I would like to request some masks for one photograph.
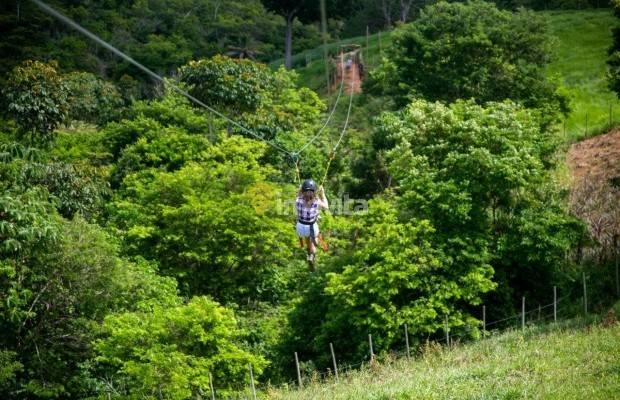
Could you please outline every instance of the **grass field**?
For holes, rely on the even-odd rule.
[[[610,10],[590,10],[581,11],[546,12],[550,19],[552,32],[558,39],[558,59],[548,67],[547,72],[551,75],[559,75],[573,96],[572,111],[563,126],[559,128],[564,132],[569,140],[575,140],[603,132],[612,124],[620,123],[620,100],[607,88],[606,69],[607,50],[612,45],[611,28],[619,24],[619,20],[613,16]]]
[[[473,399],[508,399],[607,400],[620,398],[620,325],[604,327],[600,322],[588,325],[583,321],[576,320],[560,324],[541,327],[531,327],[523,333],[519,330],[506,333],[483,340],[450,349],[436,344],[430,344],[411,360],[400,358],[367,366],[361,370],[349,372],[323,382],[306,380],[302,391],[295,387],[269,391],[264,395],[271,400],[341,400]]]

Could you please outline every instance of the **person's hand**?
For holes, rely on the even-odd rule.
[[[318,194],[321,196],[325,195],[324,194],[324,189],[322,185],[320,186],[319,186],[318,190]]]

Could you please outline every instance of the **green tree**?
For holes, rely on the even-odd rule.
[[[176,282],[156,275],[153,266],[144,262],[130,263],[118,257],[118,249],[101,229],[88,224],[79,218],[70,222],[62,221],[51,212],[43,214],[45,199],[37,206],[29,192],[21,196],[4,197],[0,198],[3,214],[12,218],[2,218],[3,231],[7,225],[14,228],[14,234],[10,229],[2,244],[14,242],[15,246],[4,246],[0,260],[0,275],[4,300],[0,309],[1,321],[0,351],[11,351],[23,367],[15,373],[17,379],[6,385],[0,384],[2,397],[15,399],[38,398],[72,398],[89,391],[83,367],[94,355],[91,343],[97,331],[97,324],[110,312],[126,310],[149,309],[155,305],[167,307],[177,305]],[[19,225],[13,222],[22,217]]]
[[[149,312],[136,312],[108,316],[103,324],[102,337],[95,346],[98,353],[97,362],[111,366],[115,372],[113,384],[119,384],[112,393],[121,394],[130,398],[153,398],[181,399],[196,398],[210,392],[210,374],[219,396],[226,396],[245,390],[248,380],[248,368],[251,363],[255,379],[260,376],[266,364],[264,360],[241,349],[242,332],[238,329],[232,312],[205,297],[195,297],[186,304],[170,308],[155,307]]]
[[[583,224],[568,215],[560,188],[554,185],[549,171],[553,166],[552,155],[555,144],[550,134],[542,131],[536,114],[512,103],[491,103],[485,108],[471,102],[458,102],[448,107],[440,104],[415,101],[400,113],[384,115],[379,123],[381,135],[388,136],[394,145],[387,152],[388,168],[395,182],[403,217],[428,219],[436,230],[433,241],[452,261],[452,268],[465,276],[474,264],[489,263],[495,268],[500,285],[497,293],[509,304],[527,292],[534,298],[546,295],[540,285],[553,283],[562,258],[578,241],[583,233]]]
[[[330,367],[329,343],[333,343],[342,359],[353,364],[369,357],[368,333],[373,335],[373,350],[380,355],[403,345],[402,328],[407,324],[413,345],[421,344],[430,335],[442,332],[445,326],[445,316],[449,315],[451,326],[473,328],[477,323],[467,311],[466,305],[480,304],[482,295],[493,288],[491,267],[482,261],[467,271],[456,267],[433,243],[434,230],[428,221],[410,220],[405,222],[400,216],[395,201],[371,200],[368,205],[368,213],[351,216],[341,221],[330,221],[331,237],[336,236],[343,241],[334,245],[337,257],[331,261],[324,278],[312,281],[313,287],[296,307],[290,324],[291,334],[285,341],[287,352],[294,348],[306,359],[311,357],[322,368]]]
[[[392,33],[392,46],[386,50],[386,59],[379,69],[371,74],[373,78],[367,88],[374,92],[395,96],[397,105],[402,106],[417,97],[432,101],[453,102],[458,99],[474,99],[479,103],[509,99],[531,108],[544,109],[546,114],[555,115],[568,112],[568,99],[557,83],[544,77],[543,67],[551,61],[553,56],[553,43],[547,22],[538,14],[522,9],[516,12],[500,11],[491,3],[480,1],[473,1],[465,3],[453,3],[441,2],[426,8],[416,22],[400,26]]]
[[[69,219],[78,214],[88,219],[98,215],[103,200],[109,193],[107,184],[100,175],[96,174],[94,168],[83,161],[79,164],[72,164],[60,161],[51,161],[49,155],[35,148],[22,147],[18,142],[0,142],[0,177],[4,178],[5,187],[10,190],[19,193],[27,189],[36,187],[45,189],[45,194],[62,216]]]
[[[216,108],[220,108],[238,114],[244,111],[255,111],[264,100],[267,88],[273,86],[273,76],[265,65],[260,64],[247,60],[235,60],[222,56],[217,56],[210,59],[189,62],[189,64],[180,68],[180,74],[181,80],[191,86],[190,93],[206,104]]]
[[[79,219],[67,222],[55,217],[51,206],[46,201],[45,196],[34,197],[33,191],[20,195],[6,195],[0,198],[1,213],[2,249],[0,256],[0,271],[3,300],[0,312],[2,316],[0,342],[2,351],[11,350],[23,368],[16,373],[17,379],[9,385],[0,385],[3,390],[0,394],[3,398],[67,398],[87,389],[81,365],[93,355],[90,343],[95,338],[96,325],[108,313],[115,310],[132,310],[157,304],[169,306],[177,302],[175,283],[171,280],[157,277],[152,266],[144,262],[132,264],[119,258],[116,246],[111,243],[111,239],[99,229]]]
[[[113,0],[87,2],[68,0],[51,0],[46,3],[115,47],[162,76],[173,74],[177,68],[190,60],[225,53],[229,46],[240,46],[246,38],[252,38],[262,54],[257,57],[263,61],[281,56],[284,43],[279,43],[284,27],[283,19],[268,12],[259,0],[222,1],[216,0],[135,1]],[[0,38],[0,73],[5,74],[25,60],[57,60],[65,72],[82,71],[95,74],[101,78],[109,81],[132,80],[139,99],[156,96],[157,89],[142,71],[94,43],[90,39],[39,8],[35,3],[16,0],[8,0],[0,3],[0,23],[3,27],[3,34]]]
[[[157,304],[171,306],[177,301],[176,282],[156,276],[153,266],[143,261],[133,263],[120,259],[118,249],[109,236],[79,217],[68,222],[57,214],[58,197],[51,195],[45,184],[29,178],[26,174],[38,171],[45,175],[44,159],[47,155],[35,149],[8,142],[0,145],[0,258],[0,358],[4,361],[0,372],[0,397],[16,399],[49,398],[73,398],[90,390],[85,380],[84,366],[93,354],[90,342],[94,337],[96,326],[109,311],[133,310]]]
[[[277,175],[276,170],[258,163],[265,151],[265,144],[236,136],[204,149],[199,162],[189,161],[177,170],[168,172],[149,167],[126,176],[113,204],[112,220],[125,234],[125,241],[131,254],[144,256],[160,263],[162,273],[178,278],[186,295],[207,294],[222,302],[242,302],[248,299],[276,301],[286,294],[289,271],[288,249],[291,244],[290,227],[281,208],[278,187],[267,180]]]
[[[113,162],[117,162],[125,148],[134,144],[142,138],[151,139],[157,137],[161,130],[169,129],[182,130],[185,134],[197,136],[202,135],[212,141],[218,141],[220,133],[224,128],[223,121],[212,117],[202,109],[190,107],[188,100],[175,92],[167,92],[162,98],[156,101],[138,101],[126,109],[126,116],[122,121],[109,123],[103,128],[100,141],[105,149],[110,153]],[[193,147],[186,150],[192,152]],[[173,157],[181,158],[180,154]],[[116,170],[119,166],[114,166]]]
[[[73,72],[62,76],[68,88],[69,118],[76,120],[102,125],[108,122],[119,118],[123,102],[119,90],[112,84],[99,79],[94,74],[83,72]]]
[[[620,27],[615,26],[612,30],[613,43],[612,44],[608,51],[609,56],[607,62],[609,67],[608,74],[608,80],[610,89],[615,92],[618,97],[620,97]],[[615,16],[620,18],[620,1],[616,0],[612,0],[612,4]]]
[[[17,122],[19,136],[26,139],[30,144],[48,146],[53,143],[55,129],[66,120],[68,113],[68,88],[62,77],[57,71],[57,62],[43,63],[36,61],[26,61],[23,65],[14,69],[8,77],[6,85],[3,90],[3,95],[7,104],[7,114]]]
[[[316,93],[307,88],[299,87],[295,82],[297,77],[294,71],[286,71],[283,67],[271,72],[265,65],[254,63],[249,60],[239,60],[221,56],[210,59],[193,62],[181,68],[181,79],[190,86],[189,92],[197,98],[233,120],[234,124],[226,120],[226,130],[230,133],[266,140],[279,148],[274,151],[274,146],[270,147],[266,160],[282,171],[282,181],[292,181],[295,173],[290,158],[282,159],[282,149],[288,149],[292,152],[300,148],[315,135],[319,128],[321,113],[325,110],[325,106]],[[307,174],[314,176],[319,175],[329,151],[326,142],[314,142],[317,144],[305,152],[302,167]],[[223,121],[219,119],[218,125],[222,126]]]

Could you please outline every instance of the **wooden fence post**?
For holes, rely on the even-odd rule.
[[[585,314],[587,317],[588,313],[588,305],[587,296],[586,277],[585,272],[583,272],[583,283],[584,301],[584,308]]]
[[[483,306],[483,339],[487,338],[486,337],[486,306]]]
[[[337,380],[338,378],[338,371],[335,354],[333,346],[333,345],[330,341],[330,349],[332,357],[334,370],[335,376]]]
[[[620,250],[616,250],[616,293],[618,296],[619,299],[620,297],[620,274],[618,271],[618,257],[620,254]]]
[[[553,288],[553,313],[554,323],[557,323],[557,288],[555,285]]]
[[[371,362],[374,361],[374,355],[372,342],[372,338],[371,334],[368,334],[369,345],[370,349],[370,360]]]
[[[563,124],[563,137],[566,138],[566,121],[564,121]]]
[[[406,350],[407,359],[409,362],[410,358],[410,350],[408,336],[408,331],[407,324],[404,325],[405,334]]]
[[[303,385],[301,377],[299,362],[298,356],[297,352],[294,353],[296,366],[298,381],[299,389],[303,389]]]
[[[449,324],[448,315],[445,316],[446,334],[446,345],[449,346],[450,346],[449,328]]]
[[[522,329],[522,333],[524,333],[525,327],[525,297],[522,297],[522,316],[521,320],[522,324],[521,324]]]
[[[253,374],[252,365],[253,364],[249,363],[249,369],[251,384],[252,393],[253,397],[253,400],[257,400],[256,393],[254,379]]]

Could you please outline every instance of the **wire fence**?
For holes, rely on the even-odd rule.
[[[558,299],[557,292],[557,287],[553,286],[553,300],[547,304],[538,304],[534,307],[528,306],[527,297],[522,297],[521,312],[507,317],[492,321],[486,321],[486,306],[482,305],[479,323],[466,326],[450,327],[449,315],[444,316],[445,325],[443,331],[430,336],[425,343],[452,348],[471,340],[483,340],[507,331],[518,329],[524,334],[527,328],[541,324],[556,323],[573,317],[577,314],[588,316],[588,290],[586,274],[583,272],[580,293],[576,293],[573,289]],[[297,352],[291,355],[295,362],[297,381],[282,382],[278,387],[285,389],[297,388],[301,391],[306,385],[337,379],[341,376],[375,362],[377,357],[373,349],[373,335],[368,333],[368,356],[356,363],[347,363],[339,366],[337,352],[332,343],[329,343],[329,349],[324,349],[330,354],[332,367],[324,371],[314,370],[312,360],[301,360]],[[412,349],[409,344],[410,337],[406,323],[401,330],[405,344],[404,348],[392,349],[381,357],[411,360]],[[257,399],[256,385],[252,373],[252,366],[248,365],[249,388],[246,395],[237,395],[234,399]],[[576,298],[580,299],[582,312],[576,309],[575,303],[567,300]],[[217,398],[211,381],[211,392],[212,400]],[[259,390],[273,389],[272,385],[263,385]],[[616,270],[616,288],[618,285],[619,274]]]
[[[617,109],[618,105],[618,101],[610,101],[606,110],[602,106],[596,111],[589,111],[581,113],[577,110],[574,116],[564,121],[560,128],[564,139],[568,139],[577,140],[592,137],[607,132],[620,124],[620,114]]]

